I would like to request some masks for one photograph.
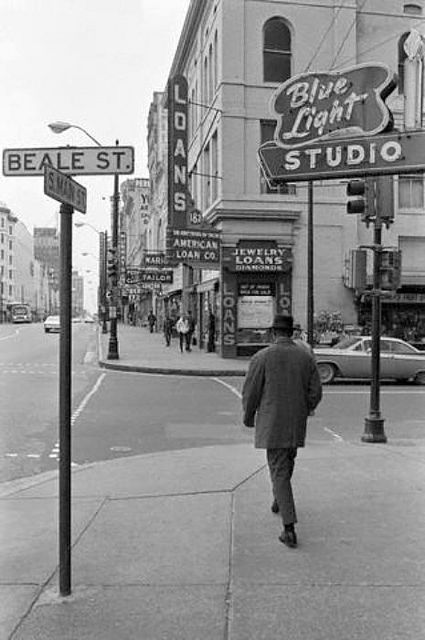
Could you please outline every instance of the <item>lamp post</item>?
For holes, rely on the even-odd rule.
[[[115,273],[111,278],[112,299],[109,308],[110,330],[110,334],[107,359],[119,359],[117,328],[118,285],[118,275]],[[114,173],[114,189],[112,199],[112,210],[111,217],[112,237],[111,246],[116,256],[118,249],[118,228],[119,206],[119,175]],[[82,127],[71,123],[61,121],[57,121],[47,125],[53,132],[59,134],[71,128],[78,129],[88,136],[97,146],[102,147],[103,145]],[[117,139],[116,146],[120,145]]]
[[[102,334],[108,333],[106,307],[107,309],[107,285],[106,264],[107,242],[107,231],[101,232],[95,226],[88,222],[84,222],[75,222],[74,225],[79,228],[87,226],[97,233],[99,237],[99,278],[98,301],[98,317],[102,324]],[[88,252],[84,252],[80,255],[96,257],[94,255]]]

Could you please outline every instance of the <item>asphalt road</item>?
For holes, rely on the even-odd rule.
[[[0,404],[0,482],[31,475],[57,467],[57,457],[52,454],[58,439],[58,360],[59,334],[45,334],[41,323],[35,323],[30,325],[0,325],[0,396],[2,400]],[[95,359],[95,336],[94,325],[86,324],[73,324],[72,396],[73,408],[78,405],[99,375]]]
[[[72,464],[81,464],[150,452],[222,444],[232,444],[252,441],[252,432],[242,427],[240,395],[244,378],[218,378],[156,375],[110,371],[98,368],[95,358],[95,334],[93,325],[73,325]],[[44,333],[41,325],[16,327],[2,325],[0,329],[0,396],[6,400],[0,404],[0,481],[10,480],[57,468],[58,456],[58,335]],[[364,418],[368,415],[370,388],[367,384],[335,384],[324,387],[324,399],[309,424],[308,442],[328,440],[359,442],[364,429]],[[381,406],[389,446],[408,446],[412,438],[424,438],[425,387],[411,385],[383,384],[381,390]]]

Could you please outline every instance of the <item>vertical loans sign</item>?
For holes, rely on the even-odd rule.
[[[187,153],[188,100],[188,86],[186,78],[180,74],[169,79],[168,90],[168,227],[184,230],[187,226],[187,196],[188,192]]]

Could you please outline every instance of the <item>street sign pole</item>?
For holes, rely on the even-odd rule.
[[[73,208],[67,204],[61,204],[60,209],[60,331],[59,358],[59,441],[60,449],[59,472],[59,580],[60,594],[67,597],[71,592],[71,364],[72,342],[71,324],[72,282],[72,220]]]

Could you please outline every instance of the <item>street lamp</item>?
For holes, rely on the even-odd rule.
[[[55,133],[61,133],[71,128],[75,128],[80,130],[86,134],[92,141],[94,141],[97,146],[102,146],[100,142],[99,142],[89,133],[85,129],[78,125],[73,124],[61,121],[58,121],[48,124],[48,127]]]
[[[88,222],[79,221],[74,223],[74,225],[78,228],[80,228],[84,226],[88,226],[93,230],[99,235],[101,233],[95,226]]]
[[[110,335],[107,358],[110,359],[119,359],[117,329],[118,284],[118,275],[116,274],[111,278],[112,302],[109,307],[110,327]],[[112,199],[112,208],[111,225],[112,229],[111,246],[116,256],[118,248],[118,229],[119,207],[119,176],[116,172],[114,175],[114,189]],[[61,121],[57,121],[47,125],[53,132],[59,134],[71,128],[78,129],[88,136],[97,146],[102,147],[102,144],[82,127],[75,124]],[[120,142],[116,139],[116,146]]]

